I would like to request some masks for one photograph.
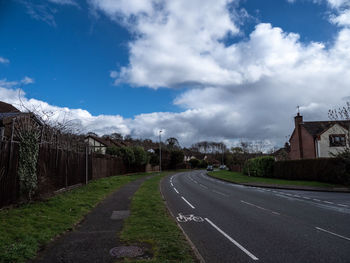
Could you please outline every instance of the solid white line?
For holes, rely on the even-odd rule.
[[[337,205],[344,207],[348,207],[348,205],[340,204]]]
[[[274,214],[279,215],[281,214],[277,212],[275,212],[273,211],[262,207],[248,202],[244,202],[246,201],[241,200],[241,202],[251,206],[253,206],[262,210],[268,211]]]
[[[178,190],[174,187],[173,189],[174,189],[177,194],[179,194]]]
[[[195,207],[190,203],[182,196],[181,198],[193,209],[195,209]]]
[[[199,183],[200,186],[206,189],[208,189],[208,187],[204,185],[200,184]]]
[[[258,258],[251,253],[236,241],[233,239],[217,226],[211,221],[207,218],[204,219],[211,225],[219,232],[235,245],[245,253],[251,258],[254,260],[258,260]]]
[[[314,227],[317,229],[321,231],[323,231],[327,233],[331,234],[344,239],[350,241],[350,238],[343,236],[327,230],[317,227]]]

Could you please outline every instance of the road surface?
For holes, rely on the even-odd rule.
[[[161,184],[161,189],[170,210],[207,263],[221,262],[281,262],[285,263],[312,262],[350,262],[350,193],[338,193],[267,189],[230,184],[207,176],[205,171],[194,171],[183,173],[179,173],[164,179]]]

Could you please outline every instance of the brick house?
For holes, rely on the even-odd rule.
[[[303,117],[298,113],[295,117],[295,127],[289,141],[290,145],[289,159],[304,159],[324,157],[332,157],[331,153],[337,153],[345,149],[349,140],[349,133],[350,121],[319,121],[307,122],[303,121]]]

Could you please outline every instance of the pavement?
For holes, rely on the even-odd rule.
[[[116,262],[116,258],[109,253],[111,249],[118,246],[123,246],[118,236],[122,229],[124,220],[128,215],[132,196],[147,178],[141,178],[122,187],[97,205],[72,232],[68,232],[53,242],[43,251],[37,257],[33,262],[48,263],[75,263],[110,262]]]
[[[206,171],[193,171],[191,172],[179,173],[164,179],[161,184],[161,189],[169,209],[206,262],[214,263],[235,262],[251,262],[255,261],[268,262],[306,262],[350,262],[350,193],[304,191],[283,189],[273,189],[258,187],[251,187],[229,183],[207,176]]]
[[[238,183],[227,180],[222,178],[218,178],[210,175],[207,172],[207,175],[212,177],[216,179],[234,184],[247,186],[258,187],[270,188],[277,189],[298,190],[312,191],[327,192],[335,192],[346,193],[350,193],[350,188],[344,187],[323,187],[305,186],[299,185],[301,186],[293,185],[281,185],[277,184],[257,183]]]

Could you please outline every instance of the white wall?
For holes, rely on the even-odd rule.
[[[330,153],[334,153],[335,154],[342,151],[345,147],[330,147],[329,139],[329,135],[336,134],[343,134],[346,136],[346,140],[348,143],[348,131],[344,128],[338,124],[335,124],[326,131],[320,136],[320,140],[318,140],[318,145],[319,153],[318,151],[319,156],[317,157],[331,157]]]
[[[90,149],[94,152],[101,152],[103,154],[107,153],[106,152],[106,148],[108,148],[99,142],[90,137],[87,140],[87,141],[90,146],[95,146]]]

